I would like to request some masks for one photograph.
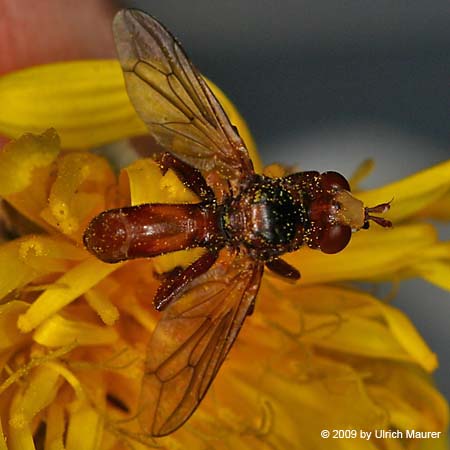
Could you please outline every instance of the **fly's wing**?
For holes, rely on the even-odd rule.
[[[151,134],[161,145],[181,159],[202,171],[205,177],[210,173],[218,173],[224,181],[229,180],[233,189],[239,189],[239,180],[253,172],[253,166],[243,142],[219,103],[196,68],[192,64],[175,38],[155,19],[141,11],[133,10],[122,10],[115,17],[113,27],[117,50],[123,71],[129,96],[140,117],[147,125]]]
[[[202,400],[236,338],[247,314],[251,312],[252,305],[258,290],[263,270],[263,264],[247,257],[224,250],[215,264],[210,270],[193,281],[179,299],[170,305],[159,322],[150,341],[141,393],[140,420],[142,428],[153,436],[164,436],[174,431],[188,419]]]

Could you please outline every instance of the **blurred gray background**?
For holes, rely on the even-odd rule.
[[[349,176],[363,159],[375,158],[376,170],[364,183],[364,187],[373,187],[399,178],[449,158],[450,54],[450,3],[446,0],[417,1],[365,0],[336,1],[328,0],[266,0],[258,1],[234,0],[214,1],[136,0],[120,2],[123,6],[140,8],[162,21],[179,39],[197,67],[224,90],[237,106],[249,124],[265,163],[278,162],[298,165],[301,169],[336,170]],[[437,385],[450,400],[450,294],[418,280],[404,282],[394,304],[407,313],[440,359],[440,367],[436,374]],[[450,239],[449,226],[441,228],[442,235]]]

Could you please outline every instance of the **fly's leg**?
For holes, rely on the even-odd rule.
[[[198,259],[185,269],[181,270],[177,269],[170,272],[165,276],[154,297],[153,304],[158,311],[162,311],[173,301],[174,301],[185,287],[196,278],[208,271],[217,259],[219,253],[209,251]]]
[[[265,263],[266,267],[275,273],[285,278],[292,280],[298,280],[301,276],[299,271],[295,268],[282,259],[280,258],[276,258],[272,260]]]
[[[200,171],[179,159],[170,153],[166,151],[159,160],[160,167],[163,175],[170,169],[174,170],[180,180],[183,184],[197,195],[204,201],[213,200],[214,198],[214,194],[211,188],[207,185],[206,181]]]

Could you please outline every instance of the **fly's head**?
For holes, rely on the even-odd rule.
[[[309,217],[311,224],[307,241],[309,247],[318,248],[325,253],[337,253],[346,247],[350,240],[353,231],[369,228],[370,220],[383,227],[391,227],[392,223],[388,220],[372,214],[383,214],[389,210],[391,202],[380,204],[374,207],[365,207],[362,201],[352,195],[348,181],[340,174],[336,172],[325,172],[318,177],[318,182],[311,193],[311,199],[309,207]]]

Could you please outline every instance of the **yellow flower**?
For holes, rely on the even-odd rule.
[[[10,230],[19,234],[0,245],[0,345],[1,349],[0,410],[0,449],[86,450],[158,447],[168,449],[405,449],[444,449],[449,406],[432,384],[431,374],[438,364],[435,356],[403,313],[368,293],[340,282],[355,280],[383,281],[420,276],[450,291],[450,243],[439,241],[432,226],[417,218],[438,217],[448,220],[440,205],[448,203],[450,190],[450,160],[384,188],[357,194],[369,205],[396,197],[388,217],[394,221],[395,229],[359,232],[345,251],[331,256],[303,248],[286,259],[302,270],[302,280],[294,286],[266,273],[253,316],[248,318],[236,343],[209,392],[193,417],[179,431],[157,440],[143,434],[136,419],[138,398],[147,341],[159,317],[150,304],[158,283],[153,274],[197,257],[191,252],[110,265],[98,261],[84,250],[81,238],[88,221],[104,209],[129,203],[196,201],[170,170],[164,177],[150,159],[137,159],[117,176],[106,159],[83,150],[99,144],[146,133],[127,98],[118,64],[114,61],[92,61],[39,67],[0,78],[1,132],[17,138],[25,131],[40,133],[49,125],[56,127],[39,135],[26,134],[5,146],[0,154],[0,192],[9,212],[19,213],[26,225]],[[412,430],[441,433],[437,439],[383,438],[323,439],[319,433],[323,430]],[[257,166],[261,168],[245,123],[220,91],[213,87],[249,146]]]

